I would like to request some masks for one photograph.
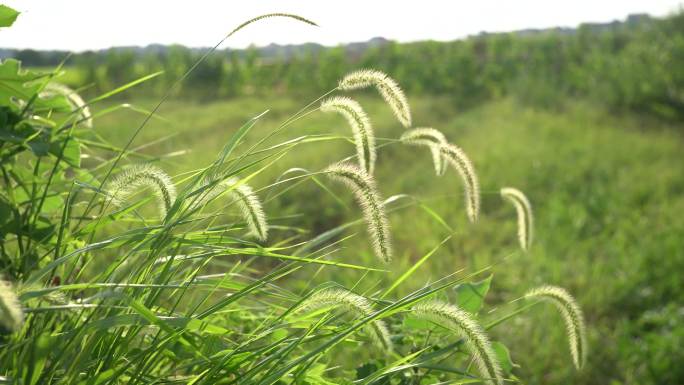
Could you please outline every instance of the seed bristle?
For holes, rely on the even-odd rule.
[[[531,246],[533,238],[533,214],[530,202],[524,194],[520,190],[510,187],[505,187],[500,190],[501,196],[513,204],[516,210],[518,225],[518,235],[520,246],[524,251],[528,251]]]
[[[466,348],[473,356],[474,361],[480,373],[485,381],[490,384],[503,385],[502,371],[496,355],[489,339],[480,325],[474,320],[470,314],[456,306],[443,302],[434,300],[420,303],[414,306],[411,314],[418,318],[434,322],[449,329],[454,331],[464,338]]]
[[[15,332],[21,329],[24,321],[24,315],[18,298],[11,284],[3,279],[0,279],[0,324],[10,331]]]
[[[446,171],[446,159],[441,155],[440,146],[448,144],[445,136],[438,130],[431,128],[417,128],[406,132],[400,138],[401,141],[408,144],[428,146],[431,152],[433,160],[436,176],[442,176]]]
[[[462,180],[464,187],[464,194],[466,209],[468,217],[471,222],[476,222],[479,216],[480,204],[480,191],[478,179],[473,164],[463,150],[457,146],[452,144],[445,144],[440,146],[440,151],[447,160],[458,172]]]
[[[337,288],[332,289],[324,289],[316,292],[300,303],[293,311],[293,313],[310,313],[323,308],[342,308],[358,317],[369,317],[373,312],[371,304],[366,298],[345,289]],[[387,326],[382,320],[375,320],[370,322],[364,327],[374,344],[380,349],[384,351],[388,354],[393,350],[393,346]]]
[[[320,109],[324,112],[336,112],[343,115],[352,129],[355,144],[360,167],[370,175],[373,175],[376,158],[375,138],[372,126],[368,117],[358,102],[346,97],[333,97],[322,101]]]
[[[547,285],[529,290],[525,295],[526,298],[538,298],[552,302],[560,312],[565,324],[572,358],[574,365],[579,371],[586,361],[586,331],[583,313],[579,305],[572,295],[560,287]]]
[[[82,120],[86,127],[91,128],[93,127],[92,115],[89,107],[82,97],[72,89],[60,83],[52,82],[48,82],[41,93],[42,97],[48,96],[48,97],[56,94],[64,96],[72,107],[74,111],[78,112]]]
[[[341,182],[350,189],[361,207],[368,229],[376,256],[386,263],[390,262],[392,258],[392,251],[389,227],[381,198],[376,188],[374,179],[363,170],[352,164],[339,163],[329,166],[324,172],[333,179]]]
[[[235,199],[250,230],[250,234],[261,241],[267,240],[268,234],[268,226],[265,213],[258,197],[254,192],[251,187],[237,178],[233,177],[220,184],[226,189],[229,189],[229,194]]]
[[[406,128],[410,128],[412,120],[410,109],[406,96],[399,86],[396,81],[383,72],[369,69],[364,69],[352,72],[348,74],[339,81],[338,88],[342,90],[354,90],[374,86],[392,110],[394,114],[401,124]]]
[[[145,164],[130,167],[122,172],[109,183],[107,189],[112,203],[118,206],[122,204],[125,199],[141,187],[147,187],[151,188],[157,200],[162,219],[165,217],[176,199],[176,189],[170,177],[164,171],[153,165]]]

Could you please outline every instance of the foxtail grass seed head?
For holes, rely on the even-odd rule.
[[[333,288],[320,290],[307,298],[294,309],[294,313],[311,313],[324,308],[341,308],[359,318],[370,316],[373,312],[372,306],[366,298],[344,289]],[[374,344],[380,349],[389,354],[393,349],[393,347],[388,329],[385,323],[381,320],[374,320],[364,327]]]
[[[409,128],[412,122],[410,108],[407,99],[397,82],[384,73],[376,70],[359,70],[350,73],[339,81],[338,88],[345,91],[366,88],[372,86],[376,87],[382,97],[390,107],[398,120],[405,128]]]
[[[225,181],[218,181],[211,177],[206,177],[199,189],[204,189],[193,197],[188,199],[189,203],[188,208],[189,210],[193,210],[198,209],[206,205],[218,196],[225,191],[226,187]]]
[[[249,185],[240,182],[238,178],[234,177],[223,181],[217,182],[209,177],[204,183],[205,190],[190,204],[189,209],[194,210],[207,204],[218,196],[227,191],[229,196],[236,202],[240,209],[243,218],[248,226],[250,235],[261,241],[266,241],[268,234],[268,226],[266,216],[260,201],[258,197]]]
[[[390,262],[392,258],[392,253],[391,240],[389,226],[382,201],[376,187],[374,179],[363,170],[351,164],[340,163],[329,166],[324,172],[330,177],[342,183],[351,190],[362,209],[363,215],[366,222],[376,256],[386,263]]]
[[[575,299],[565,289],[554,286],[543,286],[530,290],[525,295],[526,298],[537,298],[548,301],[553,303],[560,312],[565,324],[567,335],[569,340],[570,350],[574,366],[579,370],[584,364],[586,360],[586,331],[583,313]]]
[[[119,206],[134,192],[142,187],[147,187],[151,189],[157,201],[162,218],[164,218],[170,209],[176,198],[176,189],[171,179],[164,171],[153,165],[145,164],[128,168],[115,177],[108,185],[107,189],[113,204]]]
[[[228,189],[232,198],[235,199],[242,213],[242,215],[250,231],[250,234],[260,241],[265,241],[268,236],[268,226],[265,213],[258,197],[254,192],[251,187],[244,183],[241,183],[239,179],[234,177],[226,180],[221,185]]]
[[[444,135],[439,131],[432,128],[416,128],[408,131],[403,134],[400,139],[404,143],[416,145],[423,145],[428,146],[431,152],[435,169],[436,176],[442,176],[446,170],[446,159],[441,155],[440,146],[448,144],[448,143]]]
[[[488,384],[503,385],[503,380],[501,366],[493,349],[490,340],[480,325],[474,320],[470,314],[456,306],[439,301],[426,301],[413,306],[411,314],[417,318],[427,320],[457,332],[464,340],[466,348],[472,355],[479,372]]]
[[[21,329],[24,321],[24,315],[18,298],[11,284],[4,280],[0,279],[0,325],[12,332],[15,332]]]
[[[440,145],[440,151],[445,158],[458,172],[462,180],[464,187],[465,204],[468,217],[471,222],[476,222],[479,215],[480,203],[480,191],[478,179],[473,165],[463,150],[452,144]]]
[[[324,112],[336,112],[343,115],[352,129],[355,144],[360,167],[370,175],[373,175],[376,158],[375,137],[370,121],[359,103],[347,97],[333,97],[322,101],[320,109]]]
[[[41,93],[41,96],[46,96],[61,95],[67,98],[68,101],[74,111],[78,111],[85,126],[91,129],[93,124],[91,112],[87,104],[81,96],[73,90],[66,86],[59,83],[51,82],[46,85]]]
[[[506,187],[500,190],[501,196],[513,204],[516,210],[518,223],[518,236],[521,247],[524,251],[528,251],[531,246],[533,238],[533,214],[530,202],[522,192],[514,188]]]
[[[226,37],[227,38],[233,35],[245,27],[251,24],[259,21],[265,19],[278,17],[281,18],[288,18],[292,19],[314,26],[318,26],[318,24],[308,19],[298,15],[294,14],[275,12],[277,13],[270,13],[261,15],[248,20],[242,23],[232,30]]]

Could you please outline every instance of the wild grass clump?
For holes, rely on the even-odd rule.
[[[411,313],[415,317],[433,322],[450,330],[455,332],[464,339],[465,345],[469,352],[473,355],[473,359],[483,379],[490,384],[503,385],[503,380],[502,369],[488,337],[482,328],[470,314],[454,305],[439,301],[428,301],[417,304],[412,308]]]
[[[375,136],[371,125],[370,120],[358,102],[346,97],[333,97],[322,101],[320,109],[324,112],[336,112],[343,115],[352,129],[355,144],[360,167],[370,175],[373,175],[376,159]]]
[[[553,303],[560,312],[565,324],[571,353],[574,366],[580,370],[586,361],[586,335],[584,317],[581,309],[579,305],[572,295],[562,288],[554,286],[543,286],[529,290],[524,297],[531,299],[541,299]]]
[[[401,142],[428,146],[432,154],[436,174],[443,174],[448,164],[456,169],[462,180],[468,218],[474,223],[480,212],[480,190],[474,168],[466,154],[435,129],[418,128],[376,147],[370,120],[357,102],[341,96],[323,100],[320,110],[341,113],[352,127],[359,165],[340,161],[316,173],[289,168],[273,182],[256,191],[246,183],[273,175],[284,157],[309,144],[337,140],[340,136],[306,135],[277,143],[269,142],[293,122],[302,120],[323,95],[248,146],[250,131],[264,114],[257,115],[235,130],[215,161],[206,166],[196,165],[174,178],[183,189],[177,194],[172,178],[157,166],[146,164],[120,169],[118,161],[153,158],[130,145],[168,96],[218,45],[197,60],[171,87],[122,149],[107,142],[94,130],[76,130],[71,117],[63,123],[52,119],[68,110],[63,101],[57,111],[32,106],[43,90],[33,87],[45,74],[19,71],[16,62],[0,62],[0,93],[22,91],[0,99],[0,131],[13,134],[0,147],[0,185],[0,271],[9,281],[0,280],[0,382],[35,384],[265,384],[394,383],[479,382],[501,385],[514,366],[501,341],[493,345],[476,315],[489,289],[489,281],[467,282],[476,275],[494,269],[495,263],[467,275],[445,270],[440,278],[425,274],[427,283],[417,281],[416,271],[451,238],[458,235],[436,211],[400,192],[383,201],[373,174],[378,149]],[[349,246],[343,231],[365,221],[375,257],[389,264],[394,254],[386,210],[391,209],[422,237],[432,230],[400,210],[420,206],[450,233],[443,242],[424,253],[424,242],[404,246],[400,255],[406,259],[380,269],[366,266],[357,258],[340,257],[342,251],[357,257],[360,251]],[[322,173],[351,191],[364,216],[329,229],[324,218],[317,227],[300,224],[307,218],[295,209],[304,203],[322,212],[319,202],[290,192],[295,186],[312,181],[340,202],[345,201],[318,179]],[[340,81],[339,90],[375,86],[405,128],[411,125],[409,106],[398,84],[381,71],[365,70],[349,74]],[[574,362],[579,367],[586,353],[582,313],[572,298],[560,288],[544,287],[530,291],[526,297],[553,300],[561,310],[568,328]],[[487,327],[494,327],[521,312],[502,304],[497,312],[481,312],[481,319],[496,317]],[[155,199],[163,223],[147,221],[138,205]],[[225,38],[257,20],[283,16],[311,24],[309,20],[290,14],[276,13],[255,17],[232,30]],[[60,90],[82,114],[89,106],[67,89]],[[460,339],[447,344],[429,321],[455,333]],[[143,188],[148,195],[120,210],[108,210],[109,201],[120,207]],[[505,188],[501,193],[526,214],[523,199]],[[356,337],[361,329],[381,352],[363,348]],[[209,214],[202,209],[224,195],[230,200]],[[237,204],[241,215],[237,225],[223,214]],[[347,290],[334,283],[317,286],[331,277],[352,281]],[[459,306],[429,299],[450,296],[456,291]],[[251,237],[266,245],[234,235],[244,223]],[[531,241],[531,209],[524,236],[528,248]],[[390,177],[401,175],[403,164],[395,163]],[[263,205],[274,208],[267,222]],[[111,96],[114,92],[91,99],[91,103]],[[116,89],[126,89],[144,80],[138,80]],[[480,378],[469,373],[473,362]],[[17,84],[6,85],[6,74]],[[404,283],[413,284],[417,289],[404,288]],[[459,365],[444,364],[449,358]]]
[[[502,197],[513,204],[516,210],[518,225],[518,237],[521,248],[525,251],[529,250],[531,246],[533,238],[533,214],[530,202],[524,194],[520,190],[510,187],[506,187],[499,190]]]
[[[347,75],[339,81],[338,88],[342,90],[355,90],[374,86],[392,110],[395,116],[402,125],[408,129],[411,125],[412,121],[410,109],[406,96],[397,83],[397,82],[381,71],[364,69],[352,72]]]
[[[324,171],[329,177],[342,183],[350,189],[361,207],[368,229],[376,256],[386,263],[390,262],[392,258],[392,251],[390,231],[383,204],[379,194],[377,190],[375,180],[363,170],[351,164],[339,163],[330,166]]]

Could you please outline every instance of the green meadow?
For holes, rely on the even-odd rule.
[[[2,49],[0,68],[0,384],[139,385],[228,385],[611,384],[681,384],[684,380],[684,288],[684,131],[683,12],[660,18],[634,14],[622,22],[584,24],[572,29],[483,34],[456,41],[399,43],[381,39],[349,46],[250,47],[244,50],[200,50],[175,45],[79,52]],[[233,34],[275,17],[312,25],[300,16],[276,13],[254,18],[235,28]],[[0,28],[10,27],[20,13],[0,4]],[[329,106],[334,95],[354,99]],[[412,141],[402,135],[432,132]]]
[[[567,364],[569,358],[562,321],[552,308],[538,308],[512,323],[499,326],[492,333],[514,346],[513,361],[521,365],[521,376],[533,383],[599,383],[615,377],[629,383],[639,378],[675,379],[682,375],[675,364],[684,358],[678,347],[684,332],[677,304],[683,295],[678,274],[684,267],[681,250],[684,221],[680,214],[684,208],[681,124],[665,123],[635,114],[616,114],[586,102],[569,100],[562,107],[552,110],[529,107],[508,97],[466,109],[444,97],[409,97],[416,126],[434,126],[469,153],[480,177],[483,200],[481,220],[473,226],[466,221],[461,183],[453,169],[440,177],[435,176],[429,150],[397,142],[403,131],[387,106],[373,94],[359,97],[375,128],[379,146],[376,174],[382,196],[410,195],[396,202],[389,217],[397,255],[387,273],[373,274],[327,269],[317,275],[316,283],[331,280],[374,290],[392,282],[433,247],[452,235],[399,290],[407,293],[454,271],[472,272],[489,267],[481,277],[493,274],[493,294],[487,301],[488,318],[507,310],[508,302],[522,295],[529,287],[550,282],[574,292],[587,317],[590,358],[586,370],[578,374]],[[172,175],[182,175],[210,162],[229,138],[249,118],[269,110],[244,140],[247,148],[311,100],[245,97],[236,100],[207,102],[175,100],[166,104],[157,118],[144,129],[135,145],[153,143],[142,152],[158,159]],[[342,117],[314,111],[287,127],[271,144],[298,137],[336,137],[329,141],[302,143],[253,179],[254,188],[271,185],[293,167],[316,171],[339,159],[355,155],[350,131]],[[286,228],[296,227],[312,236],[361,217],[352,200],[328,180],[320,180],[330,192],[313,182],[298,183],[281,198],[264,204],[266,213],[279,213],[284,218],[271,221]],[[517,245],[515,210],[498,195],[502,186],[514,186],[526,192],[535,214],[535,238],[530,253],[522,253]],[[350,236],[335,259],[380,267],[369,246],[362,222],[347,231]],[[115,144],[122,145],[143,117],[128,111],[109,115],[98,121],[97,132]],[[153,100],[132,100],[137,107],[151,108]],[[312,285],[309,281],[293,285]]]

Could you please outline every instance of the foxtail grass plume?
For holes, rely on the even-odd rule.
[[[463,150],[457,146],[452,144],[440,145],[440,151],[445,158],[458,172],[462,180],[464,187],[465,204],[468,217],[471,222],[476,222],[479,215],[480,203],[480,191],[478,179],[472,163]]]
[[[553,303],[560,312],[565,324],[567,335],[569,340],[570,350],[574,366],[579,370],[584,364],[586,360],[586,335],[584,319],[582,311],[575,299],[565,289],[554,286],[542,286],[531,290],[525,294],[525,298],[537,298],[548,301]]]
[[[390,263],[392,256],[392,251],[389,226],[382,201],[377,190],[374,179],[364,171],[356,166],[350,164],[338,163],[328,167],[324,172],[333,179],[345,184],[353,193],[362,210],[368,229],[376,256],[386,263]]]
[[[225,191],[226,186],[224,181],[219,181],[211,176],[204,179],[202,185],[197,190],[198,192],[196,196],[192,196],[188,198],[188,210],[194,210],[199,209],[207,204]]]
[[[164,171],[153,165],[145,164],[128,168],[115,177],[108,185],[107,190],[111,197],[112,203],[119,206],[134,192],[142,187],[148,187],[152,190],[155,197],[158,202],[161,217],[165,218],[176,198],[176,189],[171,179]]]
[[[41,96],[61,95],[65,97],[74,111],[78,111],[86,127],[91,128],[93,124],[91,111],[82,97],[72,89],[60,83],[51,82],[46,85],[41,93]]]
[[[479,372],[488,384],[503,385],[502,371],[496,355],[489,339],[480,325],[474,320],[470,314],[456,306],[439,301],[427,301],[413,306],[411,314],[416,317],[436,323],[458,333],[463,338],[466,348],[472,355]]]
[[[512,203],[516,209],[518,224],[518,236],[521,248],[525,251],[528,251],[532,243],[533,237],[533,214],[530,202],[522,192],[514,188],[506,187],[500,190],[501,196]]]
[[[365,88],[374,86],[392,110],[394,114],[401,124],[406,128],[411,127],[411,113],[407,99],[397,82],[384,73],[376,70],[358,70],[348,74],[339,81],[338,88],[342,90],[352,90]]]
[[[283,13],[275,12],[277,13],[270,13],[261,15],[253,18],[242,23],[231,31],[223,40],[225,40],[234,34],[248,25],[259,21],[265,19],[277,17],[282,18],[288,18],[292,19],[314,26],[319,26],[314,22],[301,16],[295,14]]]
[[[268,226],[265,213],[259,199],[250,186],[242,182],[237,177],[232,177],[219,185],[228,190],[231,197],[235,199],[242,213],[244,219],[252,236],[261,241],[265,241],[268,236]]]
[[[440,176],[444,174],[446,170],[446,162],[440,151],[440,146],[448,144],[448,143],[444,135],[438,130],[431,128],[417,128],[406,132],[401,136],[400,140],[407,144],[422,145],[428,146],[432,154],[436,175]]]
[[[259,199],[250,186],[240,181],[238,178],[234,177],[226,180],[217,182],[209,177],[205,182],[203,187],[206,189],[190,204],[189,209],[192,210],[202,207],[221,194],[227,191],[227,193],[238,205],[249,230],[250,235],[261,241],[266,241],[268,234],[268,226],[266,216],[261,203]]]
[[[4,280],[0,279],[0,325],[12,332],[20,330],[24,321],[24,315],[18,298],[11,284]]]
[[[192,197],[188,200],[190,204],[188,205],[189,210],[194,210],[204,206],[226,191],[230,186],[226,180],[220,180],[219,175],[212,175],[204,178],[201,186],[196,190],[198,191],[197,195]]]
[[[376,156],[375,139],[372,126],[368,117],[360,105],[355,101],[346,97],[333,97],[322,101],[320,109],[324,112],[336,112],[343,115],[352,129],[355,144],[360,167],[370,175],[373,175]]]
[[[310,313],[325,308],[343,308],[345,312],[351,313],[357,317],[367,317],[374,313],[370,303],[366,298],[353,293],[347,290],[334,288],[336,289],[323,289],[313,294],[306,299],[294,309],[294,313]],[[393,346],[387,326],[382,320],[375,320],[368,323],[364,327],[374,344],[380,349],[389,354],[393,350]]]

